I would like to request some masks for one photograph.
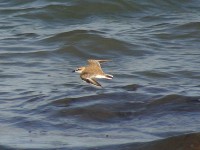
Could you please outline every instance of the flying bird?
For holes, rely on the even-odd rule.
[[[100,60],[88,59],[90,60],[86,60],[88,61],[88,65],[87,66],[79,67],[72,72],[76,72],[80,74],[80,78],[84,81],[88,83],[98,87],[102,87],[100,83],[96,81],[96,78],[111,79],[113,78],[113,76],[109,74],[104,73],[101,67],[101,63],[107,62],[111,60]]]

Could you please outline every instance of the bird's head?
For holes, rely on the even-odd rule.
[[[82,73],[85,68],[86,67],[80,67],[76,68],[73,72]]]

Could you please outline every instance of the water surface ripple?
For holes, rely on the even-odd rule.
[[[43,1],[33,0],[26,1],[16,0],[0,0],[0,105],[0,148],[5,149],[96,149],[124,149],[142,149],[150,148],[156,150],[169,144],[171,150],[178,148],[176,142],[182,143],[182,149],[187,148],[187,143],[183,139],[194,142],[193,149],[198,149],[200,144],[194,141],[199,140],[200,126],[200,71],[199,67],[200,61],[200,20],[199,13],[200,5],[198,1],[166,0],[154,1],[142,0],[129,1],[121,0],[96,1],[86,0],[75,0],[63,1],[47,0]],[[82,82],[78,75],[72,73],[72,70],[78,66],[85,65],[88,58],[112,59],[112,62],[103,64],[104,71],[114,76],[113,80],[101,80],[104,89],[97,89]]]

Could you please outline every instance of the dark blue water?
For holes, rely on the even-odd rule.
[[[42,1],[36,0],[23,1],[19,0],[0,0],[0,135],[0,143],[3,147],[20,148],[53,149],[58,148],[71,149],[104,147],[109,145],[109,149],[116,149],[116,145],[132,143],[131,148],[135,147],[133,143],[140,143],[164,139],[175,136],[200,132],[200,66],[200,10],[200,5],[198,1],[172,0],[133,1],[117,0],[100,1],[82,0],[59,1],[49,0]],[[77,74],[71,72],[77,67],[87,64],[87,59],[109,59],[113,61],[102,65],[104,71],[114,76],[113,80],[98,80],[104,88],[100,89],[95,88],[82,81]]]

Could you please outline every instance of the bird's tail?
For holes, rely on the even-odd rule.
[[[106,79],[112,79],[114,77],[112,75],[108,74],[105,75]]]

